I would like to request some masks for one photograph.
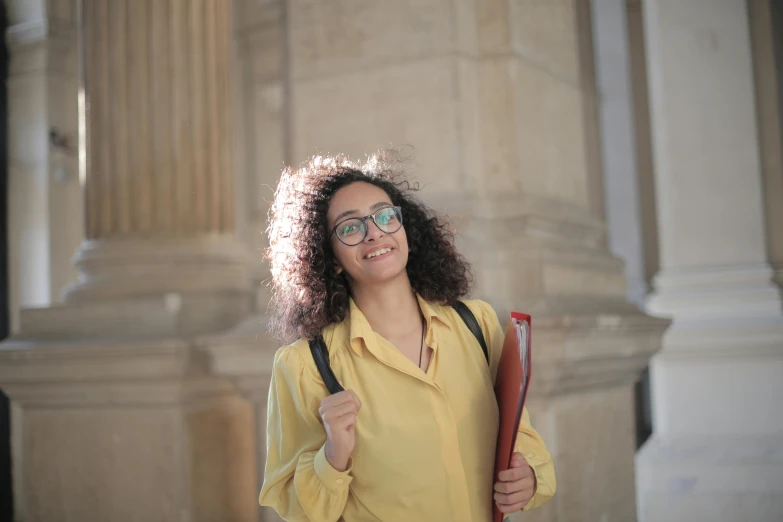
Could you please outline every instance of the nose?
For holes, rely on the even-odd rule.
[[[375,241],[383,237],[385,234],[377,225],[372,219],[367,219],[367,233],[364,241]]]

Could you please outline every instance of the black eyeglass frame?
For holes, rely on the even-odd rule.
[[[362,217],[349,217],[342,220],[333,227],[328,237],[329,239],[333,235],[337,234],[338,240],[347,246],[356,246],[362,243],[366,238],[369,228],[367,221],[368,219],[372,220],[376,227],[385,234],[392,234],[398,231],[403,226],[403,216],[400,206],[394,206],[390,205],[378,209],[372,214]],[[359,242],[352,244],[346,243],[337,233],[337,229],[344,223],[351,220],[359,220],[363,221],[365,226],[363,236]],[[380,226],[376,220],[376,215],[380,212],[390,208],[395,209],[398,216],[399,227],[392,231],[386,231]]]

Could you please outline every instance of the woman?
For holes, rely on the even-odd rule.
[[[451,305],[469,292],[470,268],[453,244],[453,236],[435,213],[411,196],[411,187],[392,166],[390,154],[384,153],[359,166],[342,157],[316,157],[298,169],[284,170],[270,213],[270,258],[273,282],[273,329],[287,343],[276,355],[268,405],[267,460],[259,504],[272,507],[287,521],[491,521],[493,499],[504,513],[530,509],[548,501],[556,491],[552,458],[524,412],[511,467],[493,487],[494,455],[498,425],[498,410],[492,389],[505,334],[493,309],[483,301],[465,301],[481,325],[489,350],[489,366],[474,336]],[[316,366],[307,341],[321,335],[328,347],[331,367],[346,390],[330,396]]]

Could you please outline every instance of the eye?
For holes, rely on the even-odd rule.
[[[379,224],[386,225],[392,222],[396,221],[396,212],[394,208],[390,207],[389,208],[385,208],[380,211],[377,217]]]
[[[351,222],[347,222],[340,226],[338,232],[342,237],[346,237],[361,231],[362,227],[362,223],[353,221],[349,221]]]

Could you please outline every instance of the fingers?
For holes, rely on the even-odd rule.
[[[511,505],[529,500],[533,495],[532,487],[530,487],[507,494],[495,492],[493,496],[494,500],[500,505]]]
[[[494,487],[494,491],[498,494],[505,495],[507,496],[522,491],[528,491],[533,492],[535,484],[534,479],[530,477],[527,477],[520,480],[512,482],[497,482]]]
[[[348,391],[344,391],[325,397],[321,402],[321,410],[328,409],[339,405],[344,403],[354,401],[354,396]]]
[[[333,420],[339,418],[348,414],[355,414],[358,412],[358,408],[354,402],[347,402],[334,407],[327,410],[322,413],[322,417],[326,420]]]
[[[332,419],[324,421],[324,423],[327,433],[327,437],[330,434],[337,434],[343,431],[350,431],[357,425],[357,418],[355,414],[351,413],[346,415]]]
[[[512,505],[504,505],[498,504],[498,508],[501,513],[506,514],[515,512],[520,510],[524,508],[527,504],[529,501],[517,503]]]
[[[324,423],[329,430],[333,430],[350,429],[356,425],[356,417],[361,406],[361,402],[356,394],[351,390],[346,390],[330,396],[322,400],[319,410],[319,413]]]
[[[361,402],[356,394],[353,390],[347,389],[345,389],[345,387],[342,381],[338,379],[340,386],[344,388],[344,392],[346,392],[351,395],[352,395],[353,399],[358,403],[359,407],[361,407]]]
[[[510,468],[516,468],[523,467],[527,462],[522,453],[516,451],[512,456],[510,464]]]
[[[358,407],[357,410],[361,408],[362,404],[357,394],[352,390],[346,390],[352,397],[353,399],[356,403]]]
[[[322,415],[326,411],[344,403],[353,402],[356,404],[357,410],[361,408],[361,402],[356,394],[351,390],[347,390],[328,396],[321,401],[319,412]]]
[[[517,511],[523,508],[530,500],[534,495],[534,480],[528,477],[517,481],[511,482],[497,482],[494,487],[495,492],[493,497],[499,509],[502,513],[509,513]]]
[[[528,465],[521,467],[513,467],[507,470],[501,471],[498,475],[499,481],[504,482],[511,482],[520,480],[524,478],[533,477],[534,475],[532,468]]]
[[[500,511],[505,514],[519,511],[527,505],[535,494],[536,481],[534,472],[521,453],[517,452],[512,455],[509,469],[502,471],[498,474],[498,481],[494,487],[494,499]]]

